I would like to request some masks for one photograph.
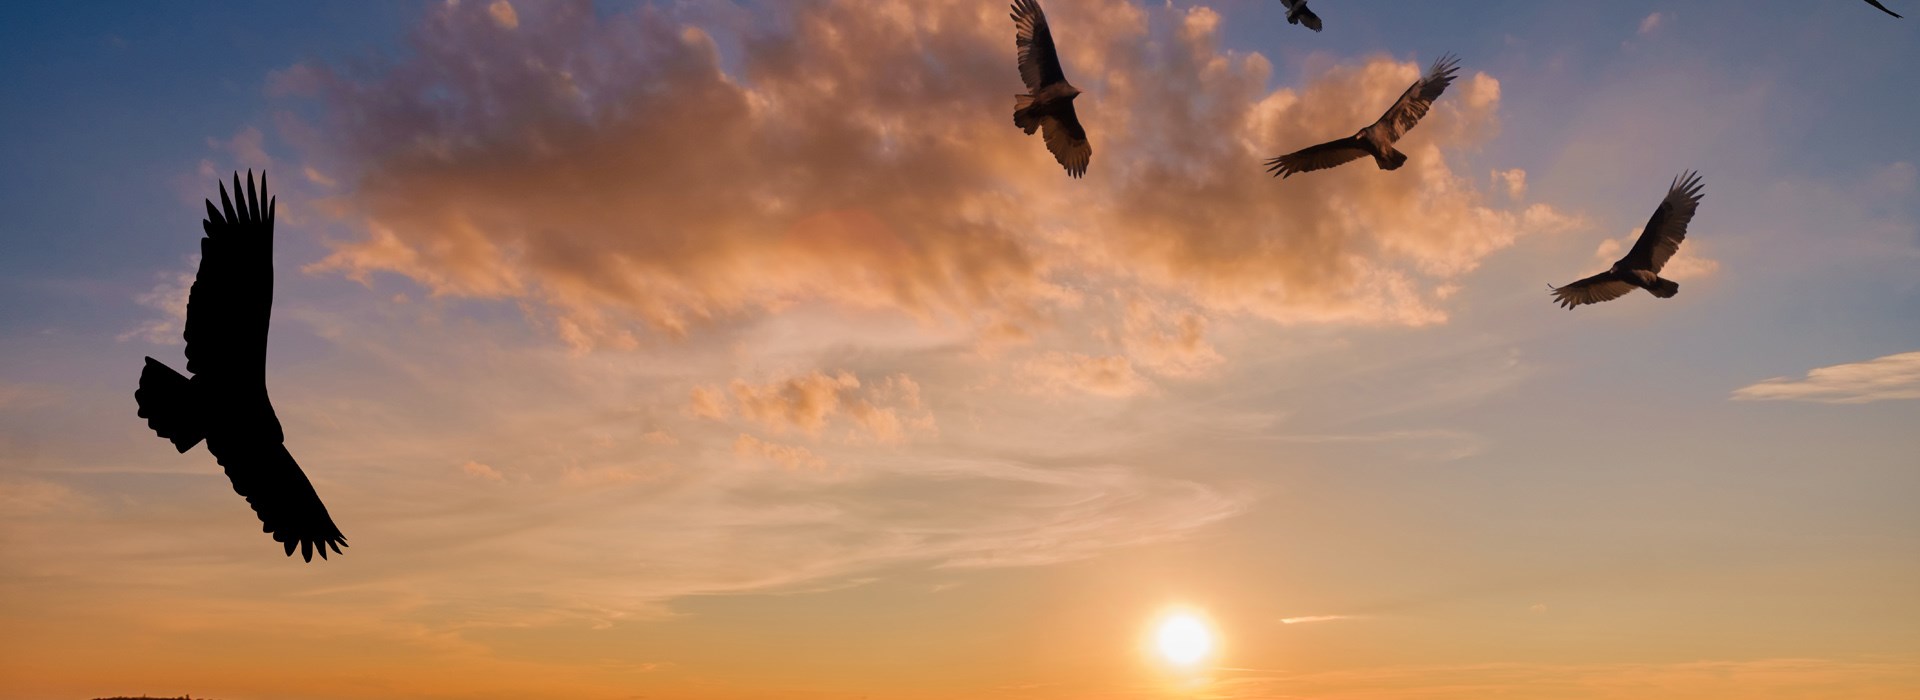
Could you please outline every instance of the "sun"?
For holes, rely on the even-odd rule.
[[[1212,633],[1200,618],[1190,613],[1179,612],[1171,614],[1161,621],[1154,635],[1154,646],[1163,659],[1177,666],[1190,667],[1204,659],[1213,651],[1214,641]]]

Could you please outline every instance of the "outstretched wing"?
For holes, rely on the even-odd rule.
[[[1550,291],[1558,304],[1570,309],[1579,305],[1597,303],[1614,299],[1631,292],[1636,287],[1610,272],[1604,272],[1558,287],[1549,286]]]
[[[297,546],[307,562],[316,548],[325,560],[329,545],[336,554],[346,545],[345,538],[334,523],[307,477],[281,442],[245,435],[238,437],[217,437],[208,439],[208,448],[223,467],[236,492],[247,500],[263,524],[263,530],[283,544],[289,557]]]
[[[1064,73],[1059,62],[1047,20],[1036,0],[1013,0],[1010,17],[1015,21],[1017,32],[1016,41],[1021,77],[1030,91],[1036,92],[1048,85],[1065,81]]]
[[[1899,15],[1890,10],[1876,0],[1866,0],[1869,4],[1894,17],[1901,18],[1901,15]]]
[[[1272,175],[1284,178],[1296,173],[1331,168],[1370,155],[1367,145],[1363,140],[1354,136],[1314,146],[1270,159],[1266,163],[1266,168]]]
[[[1449,54],[1444,55],[1431,66],[1427,74],[1413,83],[1392,106],[1377,120],[1376,124],[1385,126],[1390,140],[1397,141],[1415,126],[1428,112],[1432,104],[1452,82],[1458,69],[1458,59]]]
[[[210,374],[220,377],[222,382],[264,383],[265,360],[272,293],[272,229],[276,202],[267,192],[263,173],[257,194],[250,170],[244,191],[235,172],[233,197],[239,200],[237,207],[222,184],[220,188],[221,208],[207,200],[199,270],[190,291],[185,328],[187,370],[195,375]]]
[[[1650,219],[1634,246],[1619,262],[1622,267],[1659,272],[1667,261],[1675,254],[1687,235],[1687,228],[1701,200],[1701,181],[1697,173],[1687,172],[1675,177],[1667,194]]]
[[[1085,132],[1072,108],[1070,104],[1062,113],[1045,116],[1041,121],[1044,140],[1048,149],[1072,177],[1078,178],[1084,175],[1090,161],[1091,148]]]
[[[1288,19],[1289,23],[1301,24],[1314,31],[1318,32],[1322,30],[1322,21],[1311,9],[1306,6],[1306,0],[1282,0],[1283,5],[1289,10]]]

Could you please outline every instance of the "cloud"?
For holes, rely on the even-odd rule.
[[[187,306],[199,261],[199,254],[188,256],[186,262],[187,270],[158,274],[159,281],[153,288],[134,297],[134,303],[161,312],[161,316],[144,322],[137,327],[118,334],[115,339],[121,342],[137,340],[156,345],[180,345],[184,343],[182,335],[187,312]]]
[[[1510,199],[1518,200],[1524,197],[1526,190],[1526,172],[1518,167],[1513,169],[1493,171],[1493,177],[1496,182],[1504,185],[1506,192]]]
[[[1311,616],[1304,616],[1281,618],[1280,623],[1289,625],[1314,623],[1346,620],[1365,619],[1369,616],[1339,615],[1315,615]]]
[[[847,435],[847,440],[868,439],[883,443],[903,443],[916,434],[938,432],[932,415],[922,409],[919,384],[903,373],[865,384],[854,374],[843,371],[831,373],[816,371],[759,385],[735,378],[724,391],[734,399],[729,405],[718,387],[698,386],[693,389],[687,413],[723,422],[733,412],[778,434],[792,432],[818,437],[834,417],[843,415],[853,424]]]
[[[1044,325],[1086,291],[1131,290],[1180,302],[1200,314],[1248,314],[1282,322],[1436,323],[1452,281],[1521,236],[1562,223],[1547,205],[1499,209],[1448,165],[1448,148],[1471,148],[1497,131],[1499,81],[1481,73],[1465,77],[1403,145],[1415,162],[1392,175],[1358,165],[1278,183],[1259,174],[1257,162],[1312,135],[1338,136],[1374,118],[1422,69],[1381,56],[1316,75],[1305,87],[1268,90],[1268,59],[1217,47],[1218,17],[1209,10],[1153,9],[1117,0],[1059,9],[1055,22],[1076,26],[1064,60],[1091,95],[1080,101],[1097,149],[1093,174],[1082,182],[1062,177],[1040,143],[1007,124],[1011,27],[1003,13],[960,1],[832,1],[794,5],[783,32],[739,37],[737,61],[724,61],[713,28],[654,5],[601,17],[583,2],[520,7],[517,31],[503,34],[489,13],[468,2],[431,8],[407,55],[372,71],[342,72],[319,62],[294,66],[274,76],[275,94],[321,100],[325,117],[311,125],[288,116],[289,139],[349,190],[340,200],[341,220],[358,233],[308,269],[370,281],[375,273],[398,273],[440,295],[523,301],[572,346],[632,345],[636,326],[670,334],[809,302],[890,312],[1002,339]],[[1181,27],[1171,45],[1145,41],[1149,17],[1169,18]]]
[[[1124,356],[1094,356],[1056,351],[1046,353],[1025,362],[1020,373],[1032,391],[1051,394],[1082,393],[1113,397],[1128,397],[1148,391],[1153,385],[1135,371],[1130,360]]]
[[[475,461],[470,460],[462,465],[461,469],[467,475],[489,481],[498,482],[504,481],[504,475],[496,469],[488,465]]]
[[[487,6],[488,14],[500,28],[511,30],[519,27],[519,18],[512,4],[507,0],[495,0]]]
[[[1702,243],[1696,239],[1687,241],[1662,268],[1660,273],[1662,277],[1679,281],[1692,278],[1696,279],[1713,275],[1720,269],[1718,261],[1704,257],[1699,253]],[[1594,261],[1603,266],[1609,266],[1630,249],[1644,231],[1642,226],[1629,231],[1620,238],[1603,240],[1595,250]]]
[[[1887,400],[1920,399],[1920,351],[1890,355],[1866,361],[1811,369],[1804,378],[1776,377],[1737,390],[1731,395],[1734,400],[1793,400],[1840,404],[1856,404]]]
[[[1648,36],[1655,32],[1663,25],[1665,18],[1661,12],[1653,12],[1644,18],[1640,23],[1637,32],[1641,36]]]
[[[761,440],[743,432],[734,443],[733,450],[736,455],[744,457],[757,457],[774,463],[791,472],[826,472],[829,466],[826,460],[803,447],[769,442]]]

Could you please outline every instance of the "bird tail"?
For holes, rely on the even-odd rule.
[[[149,425],[158,435],[171,441],[179,452],[185,452],[205,438],[205,430],[200,413],[193,399],[193,387],[188,379],[171,368],[148,356],[135,394],[139,416],[147,419]]]
[[[1653,284],[1647,288],[1650,293],[1659,298],[1671,298],[1677,294],[1679,287],[1678,283],[1673,281],[1662,278],[1656,278]]]
[[[1040,127],[1040,118],[1029,111],[1034,102],[1034,96],[1029,94],[1018,94],[1016,98],[1016,106],[1014,114],[1014,123],[1025,131],[1025,133],[1031,135]]]
[[[1396,170],[1405,164],[1408,159],[1407,155],[1395,149],[1389,149],[1387,153],[1383,156],[1376,156],[1376,162],[1378,167],[1384,170]]]

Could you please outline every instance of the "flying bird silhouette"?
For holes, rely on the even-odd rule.
[[[309,563],[315,548],[325,560],[328,546],[337,554],[346,543],[311,484],[284,445],[284,436],[269,399],[264,376],[273,283],[272,240],[276,201],[268,195],[264,172],[256,195],[251,170],[243,193],[237,171],[233,181],[235,205],[221,184],[221,209],[207,199],[199,270],[190,291],[184,330],[189,378],[148,356],[135,395],[140,415],[158,435],[169,440],[183,454],[203,439],[239,494],[249,502],[269,534],[283,544],[289,557],[297,546]]]
[[[1548,286],[1557,303],[1569,309],[1579,305],[1597,303],[1618,298],[1637,288],[1645,289],[1658,298],[1669,298],[1677,294],[1679,284],[1656,275],[1677,251],[1687,234],[1687,228],[1701,200],[1701,182],[1697,173],[1687,172],[1675,177],[1665,197],[1648,222],[1633,247],[1606,271],[1559,287]]]
[[[1282,0],[1283,5],[1288,9],[1287,20],[1289,24],[1303,24],[1308,28],[1317,32],[1322,31],[1322,23],[1320,18],[1307,7],[1308,0]]]
[[[1016,24],[1019,72],[1030,93],[1017,95],[1013,122],[1030,135],[1040,128],[1047,147],[1071,177],[1079,178],[1085,173],[1091,156],[1090,144],[1074,110],[1073,101],[1082,92],[1067,82],[1059,62],[1047,20],[1036,0],[1013,0],[1010,16]]]
[[[1902,16],[1893,12],[1876,0],[1865,0],[1869,4],[1894,17],[1901,18]]]
[[[1392,147],[1429,112],[1431,105],[1453,81],[1459,62],[1450,54],[1442,57],[1432,65],[1426,75],[1415,81],[1377,121],[1349,137],[1317,145],[1268,160],[1265,165],[1268,172],[1283,179],[1297,173],[1331,168],[1370,155],[1381,170],[1396,170],[1406,162],[1407,156]]]

